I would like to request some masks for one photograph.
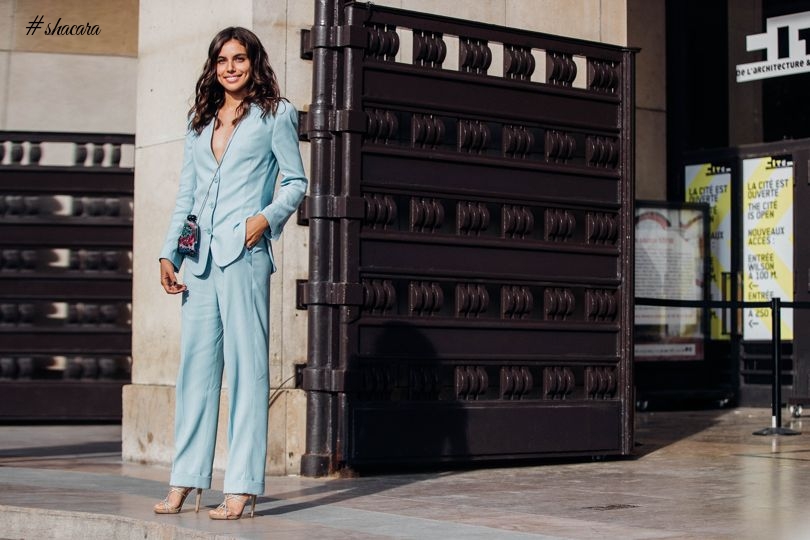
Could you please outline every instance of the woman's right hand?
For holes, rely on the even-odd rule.
[[[161,284],[166,292],[169,294],[177,294],[186,290],[186,285],[177,282],[177,280],[173,264],[170,260],[164,258],[160,260],[160,276]]]

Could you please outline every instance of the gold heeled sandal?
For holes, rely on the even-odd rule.
[[[153,507],[154,512],[158,514],[175,514],[179,513],[187,497],[195,488],[177,487],[170,487],[169,495]],[[202,488],[196,488],[196,495],[195,512],[199,512],[200,503]],[[179,494],[180,500],[176,506],[172,506],[169,501],[170,498],[173,493]]]
[[[216,520],[236,520],[241,518],[249,500],[251,503],[250,518],[254,517],[257,496],[248,494],[226,494],[223,502],[215,509],[209,511],[209,518]],[[229,507],[229,501],[237,501],[241,503],[241,507],[238,512],[233,512]]]

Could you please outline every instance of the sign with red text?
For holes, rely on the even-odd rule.
[[[649,203],[637,204],[635,222],[635,293],[636,297],[675,300],[701,301],[704,297],[705,279],[705,246],[706,208],[684,208],[656,207]],[[703,330],[704,310],[698,307],[674,307],[637,305],[635,309],[635,360],[697,360],[702,358],[704,334]]]

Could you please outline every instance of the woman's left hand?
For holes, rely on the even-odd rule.
[[[261,214],[254,215],[246,220],[246,226],[245,247],[249,249],[253,248],[260,240],[264,232],[269,226],[267,219]]]

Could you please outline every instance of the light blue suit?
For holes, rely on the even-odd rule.
[[[269,329],[269,278],[275,268],[269,239],[278,239],[284,225],[303,199],[307,184],[298,145],[297,114],[290,102],[280,102],[276,115],[263,116],[255,104],[234,130],[219,168],[211,148],[213,122],[198,135],[191,130],[186,137],[184,159],[174,212],[160,257],[170,260],[177,270],[185,263],[180,367],[176,390],[175,453],[170,484],[177,486],[210,488],[223,366],[229,386],[228,460],[224,485],[225,493],[263,494],[266,453],[269,386],[268,367]],[[177,240],[187,214],[196,213],[200,230],[200,255],[196,258],[184,258],[177,251]],[[270,224],[262,239],[251,249],[245,248],[245,220],[261,212]],[[274,197],[276,178],[282,176],[278,192]]]

